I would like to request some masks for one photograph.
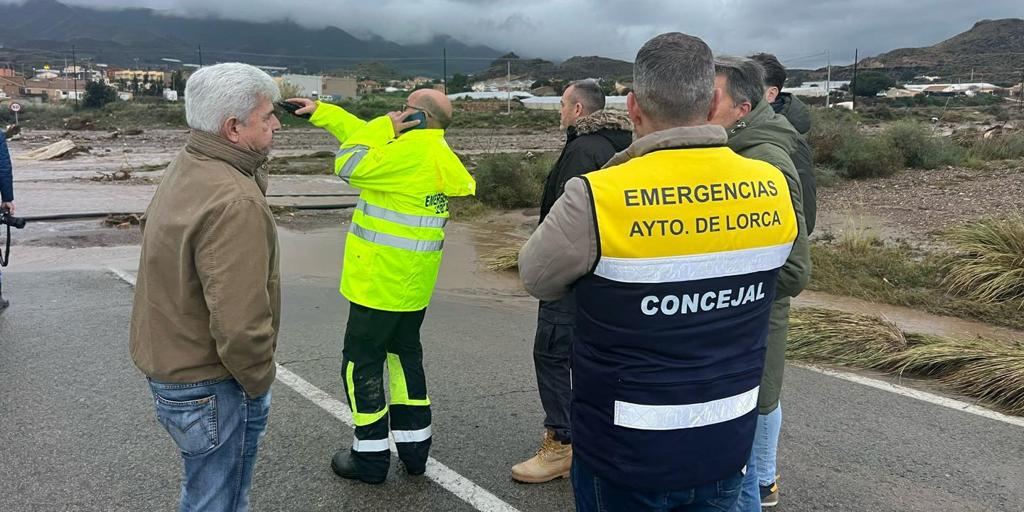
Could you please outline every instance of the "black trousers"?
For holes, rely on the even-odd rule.
[[[575,298],[570,295],[557,301],[544,301],[540,303],[534,349],[534,360],[538,389],[545,415],[544,426],[552,430],[557,441],[571,443],[570,407],[571,399],[570,360],[575,321]]]
[[[411,470],[423,469],[426,463],[432,436],[430,403],[427,396],[419,331],[425,315],[425,310],[413,312],[393,312],[374,309],[352,303],[350,310],[344,341],[342,369],[342,379],[355,424],[355,437],[351,451],[358,471],[374,476],[386,474],[390,463],[389,430],[394,437],[400,459]],[[385,399],[383,367],[387,363],[390,400]]]

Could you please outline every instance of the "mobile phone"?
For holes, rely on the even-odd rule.
[[[427,124],[427,120],[425,112],[417,111],[403,118],[403,122],[418,121],[420,122],[418,124],[406,129],[401,132],[403,133],[413,130],[426,128]]]
[[[294,103],[289,102],[285,101],[279,101],[275,104],[281,108],[294,116],[308,119],[312,116],[308,113],[302,114],[301,115],[294,113],[298,110],[303,107]]]

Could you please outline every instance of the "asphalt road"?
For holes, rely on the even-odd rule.
[[[148,388],[128,357],[127,336],[132,293],[130,286],[106,271],[10,273],[4,276],[4,289],[15,303],[0,319],[0,511],[111,510],[174,510],[180,470],[176,448],[156,421]],[[780,448],[782,511],[1024,511],[1024,429],[791,366],[787,371],[784,430]],[[428,311],[423,333],[428,381],[434,408],[434,458],[519,511],[571,510],[572,492],[567,480],[532,487],[511,482],[508,468],[537,449],[542,419],[531,362],[534,311],[529,303],[439,294]],[[385,486],[370,486],[337,479],[328,467],[331,454],[351,441],[351,428],[279,380],[274,386],[271,419],[255,474],[252,508],[259,511],[352,510],[468,511],[476,509],[429,478],[406,476],[396,462]],[[321,277],[287,278],[278,362],[318,388],[340,399],[339,363],[347,304],[337,293],[335,279]]]

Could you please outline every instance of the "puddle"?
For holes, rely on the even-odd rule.
[[[854,298],[833,295],[819,292],[805,291],[792,301],[795,307],[816,307],[877,316],[884,316],[906,331],[910,332],[960,338],[971,338],[980,337],[1014,342],[1024,340],[1024,332],[959,318],[934,315],[909,308],[894,305],[874,303]]]
[[[479,261],[481,256],[496,248],[518,239],[513,229],[477,224],[451,223],[446,230],[446,238],[441,268],[436,290],[459,295],[481,296],[528,297],[515,272],[493,272],[485,268]],[[350,223],[346,219],[336,227],[316,229],[299,232],[288,229],[278,229],[281,251],[281,270],[283,277],[315,277],[340,278],[345,238]]]

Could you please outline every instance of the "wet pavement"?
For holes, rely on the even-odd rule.
[[[14,303],[0,318],[0,475],[0,510],[35,511],[72,510],[173,510],[180,471],[175,447],[156,421],[146,383],[128,358],[127,334],[133,288],[100,267],[70,269],[5,273],[5,288]],[[782,511],[1024,511],[1024,489],[1019,484],[1019,461],[1023,459],[1022,427],[964,413],[791,366],[787,371],[784,430],[780,444]],[[509,479],[510,466],[531,455],[539,444],[542,419],[531,362],[535,301],[488,294],[480,290],[506,283],[462,275],[447,289],[437,291],[423,327],[425,365],[434,409],[434,458],[513,509],[526,511],[572,510],[572,492],[567,480],[532,486],[516,484]],[[259,454],[252,499],[253,511],[320,510],[470,511],[475,509],[431,479],[408,477],[396,462],[386,484],[378,487],[340,480],[329,471],[330,454],[351,441],[352,429],[280,380],[274,384],[269,430]],[[337,267],[342,229],[282,234],[284,312],[277,360],[288,370],[335,399],[342,398],[339,368],[347,303],[337,294]],[[70,260],[54,263],[54,269],[83,264]],[[450,265],[441,271],[447,281],[453,271]],[[457,292],[468,284],[477,294]],[[458,236],[479,234],[469,227]]]

